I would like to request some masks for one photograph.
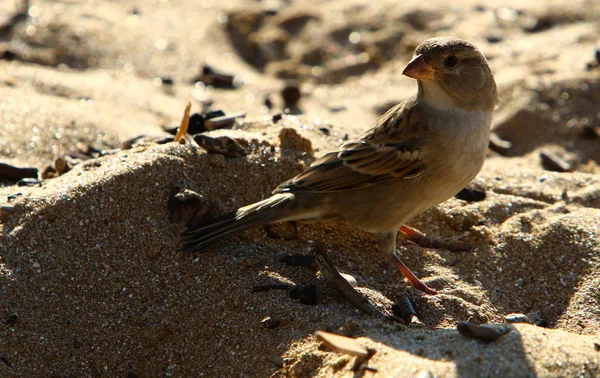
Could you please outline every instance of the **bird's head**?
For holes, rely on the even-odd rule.
[[[488,110],[494,110],[498,100],[495,81],[486,59],[483,55],[473,44],[460,39],[449,37],[440,37],[426,40],[417,47],[413,58],[404,69],[403,74],[419,81],[419,98],[435,107],[459,107],[467,109]]]

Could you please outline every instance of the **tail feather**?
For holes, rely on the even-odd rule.
[[[234,212],[227,214],[216,219],[210,224],[199,228],[188,230],[183,234],[185,245],[183,249],[184,253],[196,253],[230,236],[252,228],[262,226],[282,220],[288,216],[288,212],[285,209],[286,204],[293,200],[294,196],[290,194],[278,194],[274,196],[254,204],[246,206]]]

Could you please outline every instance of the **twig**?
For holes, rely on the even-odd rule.
[[[177,133],[174,139],[175,142],[180,142],[182,138],[186,135],[188,129],[190,118],[191,103],[187,101],[186,107],[185,105],[184,115]]]

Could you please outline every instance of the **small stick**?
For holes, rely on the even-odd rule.
[[[205,125],[208,130],[213,130],[231,125],[235,122],[236,119],[243,118],[247,115],[245,111],[241,111],[236,113],[208,119],[205,121]]]
[[[182,118],[180,126],[176,135],[174,139],[175,142],[180,142],[182,138],[186,135],[188,129],[190,118],[191,103],[187,102],[185,107],[184,114],[183,118]]]

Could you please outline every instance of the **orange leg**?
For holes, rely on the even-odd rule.
[[[393,261],[392,262],[399,270],[408,280],[413,287],[430,295],[437,295],[437,291],[429,287],[413,274],[409,268],[396,256],[395,256],[389,260]]]
[[[413,287],[430,295],[437,295],[436,291],[420,281],[400,259],[397,254],[396,246],[397,232],[384,232],[379,235],[378,245],[380,250],[397,268],[408,280]]]
[[[454,252],[460,252],[470,250],[469,246],[456,241],[448,243],[441,242],[427,236],[418,230],[414,228],[404,225],[399,228],[400,234],[403,238],[412,242],[422,247],[427,248],[431,248],[438,249],[442,248],[447,249]]]

